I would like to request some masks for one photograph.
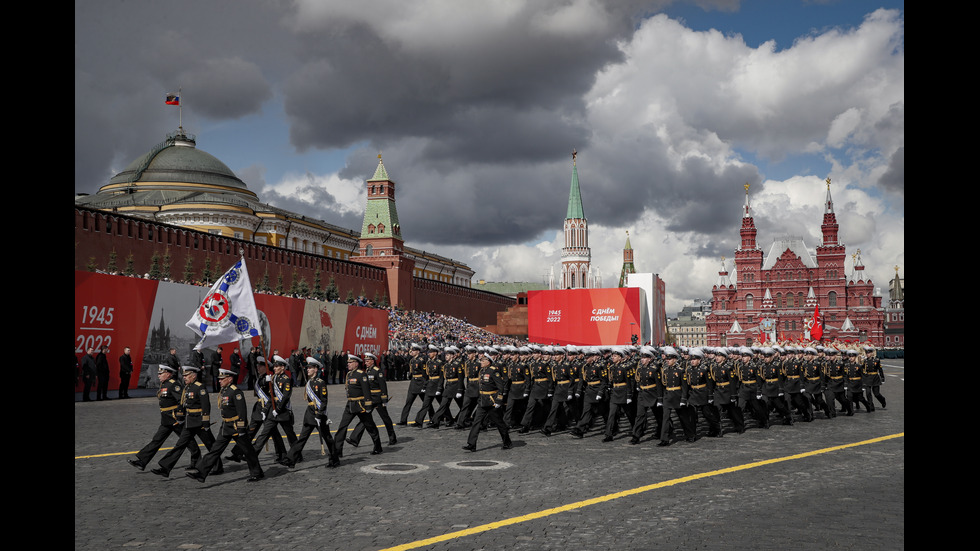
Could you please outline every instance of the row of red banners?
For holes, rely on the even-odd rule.
[[[75,271],[75,353],[79,363],[88,348],[110,347],[107,356],[111,376],[110,389],[119,387],[119,359],[125,347],[130,347],[134,370],[129,388],[156,386],[156,366],[165,361],[172,346],[183,363],[188,363],[191,350],[199,338],[184,325],[208,292],[208,288],[176,283]],[[321,347],[330,351],[344,350],[359,354],[368,351],[378,353],[388,348],[388,313],[384,310],[256,293],[255,297],[264,337],[223,345],[223,365],[227,366],[233,349],[238,347],[243,357],[253,345],[264,351],[277,349],[286,358],[291,350],[306,347],[315,350]],[[76,383],[76,392],[82,389],[80,379]]]

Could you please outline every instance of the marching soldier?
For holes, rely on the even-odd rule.
[[[238,373],[229,369],[221,368],[219,372],[219,404],[222,420],[222,424],[215,442],[211,449],[198,463],[196,469],[186,472],[187,476],[203,483],[220,459],[221,454],[233,439],[243,451],[243,456],[248,465],[250,475],[247,481],[254,482],[261,480],[264,476],[257,455],[246,438],[245,431],[248,423],[247,410],[243,392],[232,383],[238,377]]]
[[[467,354],[467,358],[464,362],[463,367],[463,371],[466,378],[466,384],[464,392],[463,403],[457,417],[454,428],[460,430],[470,426],[472,421],[472,417],[479,401],[479,380],[480,362],[477,358],[478,349],[470,345],[465,348]]]
[[[444,386],[443,371],[444,361],[439,357],[440,349],[430,344],[427,352],[428,358],[425,362],[426,383],[423,391],[424,395],[422,406],[415,419],[416,428],[422,429],[426,413],[429,412],[429,428],[438,428],[439,421],[435,416],[433,402],[437,401],[441,405]]]
[[[582,369],[582,378],[584,385],[584,397],[582,414],[576,427],[571,432],[572,436],[583,439],[585,431],[589,429],[594,417],[599,413],[608,388],[608,372],[599,357],[599,350],[595,347],[590,347],[586,352],[587,357],[586,362]]]
[[[350,353],[348,357],[348,371],[345,381],[347,400],[341,421],[338,427],[335,440],[337,458],[343,457],[343,446],[348,428],[356,416],[363,425],[374,443],[373,455],[381,454],[382,450],[379,432],[370,414],[371,402],[371,390],[364,367],[363,359]]]
[[[671,445],[671,441],[673,429],[672,422],[670,417],[671,411],[675,411],[686,437],[687,441],[694,442],[694,428],[689,426],[689,417],[683,413],[682,408],[686,407],[689,393],[687,377],[683,365],[679,363],[679,355],[675,348],[667,346],[663,351],[666,359],[662,369],[661,377],[664,390],[663,395],[663,418],[661,425],[660,441],[658,446],[663,447]]]
[[[198,380],[200,368],[192,366],[184,366],[184,388],[180,397],[181,407],[185,415],[184,427],[174,447],[159,461],[159,467],[150,471],[156,474],[167,478],[186,448],[193,450],[198,447],[194,440],[196,436],[210,452],[213,447],[215,439],[210,429],[210,418],[211,404],[206,385]],[[220,458],[216,466],[214,474],[221,474],[223,469]]]
[[[735,372],[739,380],[739,398],[744,406],[754,418],[761,428],[770,428],[768,411],[765,405],[761,400],[762,394],[760,380],[751,349],[744,347],[740,350],[741,358],[735,368]]]
[[[178,413],[180,406],[180,398],[183,385],[174,379],[177,370],[169,365],[160,364],[158,371],[158,377],[160,385],[157,395],[161,416],[161,422],[151,441],[138,452],[135,457],[127,460],[129,464],[142,471],[153,457],[171,433],[175,433],[179,436],[183,429]],[[194,451],[199,458],[200,452],[192,449],[192,461],[194,457]]]
[[[886,403],[885,398],[880,392],[880,388],[884,380],[884,375],[880,360],[873,346],[864,346],[865,355],[863,365],[863,385],[866,393],[865,397],[867,402],[870,407],[870,411],[874,411],[874,398],[881,404],[881,410],[886,410]]]
[[[625,359],[626,353],[621,347],[616,347],[611,354],[613,363],[609,366],[608,373],[610,388],[609,412],[606,421],[604,442],[612,442],[614,434],[618,431],[618,419],[621,413],[625,413],[630,423],[630,432],[632,432],[635,422],[635,416],[627,406],[632,403],[632,399],[634,392],[635,376]]]
[[[321,376],[319,370],[322,366],[321,362],[312,357],[308,357],[306,366],[308,381],[306,387],[306,394],[308,405],[304,415],[303,425],[299,436],[290,449],[282,463],[288,467],[293,467],[314,429],[317,430],[329,456],[328,468],[338,467],[340,463],[335,451],[335,444],[334,439],[331,435],[327,413],[327,383]]]
[[[435,414],[434,420],[430,421],[430,428],[438,428],[443,421],[449,426],[454,425],[454,419],[450,412],[450,406],[454,401],[461,412],[462,406],[462,396],[463,386],[462,382],[463,368],[458,347],[450,346],[445,349],[446,360],[443,366],[444,385],[442,402]]]
[[[723,349],[715,350],[714,364],[710,366],[710,375],[712,383],[713,406],[718,410],[718,417],[720,421],[720,411],[725,411],[729,419],[733,423],[736,433],[741,434],[745,432],[745,422],[743,412],[738,406],[738,396],[736,386],[738,381],[727,357],[729,353]],[[721,438],[723,434],[720,430],[717,436]]]
[[[710,367],[704,363],[704,351],[699,348],[695,348],[690,351],[690,359],[686,371],[686,375],[689,391],[686,413],[695,438],[697,438],[698,411],[706,418],[709,427],[708,436],[713,437],[720,436],[722,431],[719,414],[715,408],[709,403],[714,401],[711,386]]]
[[[563,358],[559,355],[559,360],[554,364],[553,369],[552,387],[549,393],[552,397],[551,407],[545,425],[540,432],[546,436],[550,436],[558,427],[559,412],[564,413],[566,421],[572,418],[570,405],[573,398],[574,389],[573,385],[574,367],[567,357]]]
[[[389,445],[397,445],[397,439],[393,427],[393,422],[387,410],[386,404],[390,400],[385,376],[383,370],[376,364],[376,355],[366,351],[364,358],[366,366],[365,368],[371,392],[371,403],[374,411],[377,411],[387,431],[389,438]],[[347,442],[357,447],[365,429],[364,423],[358,422]]]
[[[264,420],[255,441],[254,448],[256,452],[260,451],[272,433],[280,426],[283,430],[291,448],[296,442],[296,435],[293,428],[293,415],[290,402],[292,389],[290,377],[286,372],[287,361],[279,356],[274,356],[274,375],[271,382],[273,398],[266,406],[264,413]]]
[[[846,372],[844,364],[840,359],[836,358],[838,351],[832,348],[826,350],[827,356],[824,363],[824,369],[826,384],[827,401],[833,417],[836,417],[836,406],[835,401],[841,404],[844,409],[846,415],[850,416],[854,414],[853,409],[853,404],[848,398],[846,394]]]
[[[530,390],[527,407],[521,423],[520,434],[529,432],[534,421],[536,410],[544,408],[546,401],[552,397],[551,390],[553,380],[552,375],[552,366],[542,351],[536,351],[536,358],[532,361],[531,374],[532,385]]]
[[[409,353],[410,357],[409,364],[409,374],[410,380],[406,402],[401,414],[399,425],[407,425],[411,406],[417,398],[425,392],[426,383],[425,360],[421,356],[421,348],[418,344],[412,343]]]
[[[640,358],[635,375],[636,384],[638,392],[637,397],[637,416],[634,425],[630,444],[635,445],[639,443],[644,434],[651,412],[656,422],[656,428],[652,431],[654,435],[659,434],[663,414],[662,403],[662,388],[659,368],[654,362],[655,350],[651,347],[645,346],[640,349]]]
[[[245,439],[251,443],[262,426],[266,415],[266,411],[270,407],[271,399],[267,392],[267,384],[270,378],[265,357],[257,356],[255,360],[258,380],[253,382],[253,392],[256,399],[251,412],[251,420],[246,429]],[[285,458],[287,450],[277,428],[271,431],[271,439],[274,445],[277,462]],[[230,455],[224,458],[228,461],[241,462],[244,457],[244,452],[236,442]]]
[[[858,360],[858,354],[856,350],[850,349],[847,352],[847,357],[845,361],[846,385],[847,398],[852,404],[852,415],[857,403],[863,404],[868,413],[873,412],[873,408],[865,398],[864,394],[863,379],[863,366]]]
[[[501,414],[501,409],[504,402],[505,383],[496,367],[492,365],[493,362],[489,354],[484,354],[479,358],[480,366],[478,380],[480,396],[474,420],[464,450],[475,451],[480,430],[485,418],[489,417],[490,421],[497,427],[503,443],[502,449],[512,449],[512,444],[507,427],[504,423]]]

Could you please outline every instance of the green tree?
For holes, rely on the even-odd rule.
[[[293,270],[291,278],[291,283],[289,289],[289,294],[297,297],[300,293],[299,279],[299,275],[297,271]]]
[[[382,294],[380,302],[377,302],[377,305],[382,308],[389,308],[390,304],[386,293],[385,293],[383,294]]]
[[[187,255],[182,277],[184,282],[193,283],[194,279],[193,256]]]
[[[325,299],[328,301],[332,301],[339,300],[340,293],[333,276],[331,276],[329,283],[325,291]]]
[[[321,270],[317,268],[314,274],[314,281],[312,293],[312,297],[317,300],[323,300],[325,295],[324,291],[321,287]]]
[[[284,290],[284,284],[283,277],[281,269],[277,277],[277,282],[276,286],[274,290],[275,294],[282,295]]]
[[[347,298],[345,302],[349,305],[350,305],[354,304],[355,300],[355,296],[354,295],[353,290],[349,290],[348,293]]]
[[[109,258],[105,270],[108,273],[113,274],[117,272],[118,270],[116,263],[117,254],[114,248],[109,254]]]
[[[135,270],[134,265],[135,263],[134,254],[130,253],[127,257],[126,261],[126,265],[124,271],[124,275],[131,276],[135,275]]]
[[[171,273],[172,259],[168,247],[165,252],[163,259],[162,272],[161,274],[162,278],[167,280],[171,279]]]
[[[310,297],[311,292],[310,287],[308,283],[304,277],[300,277],[298,288],[298,293],[301,297],[305,298]]]
[[[268,268],[266,268],[262,279],[258,287],[258,290],[265,292],[271,291],[271,288],[269,284],[269,277]]]
[[[151,265],[148,274],[152,279],[160,279],[161,275],[160,265],[160,255],[155,251],[151,257]]]
[[[211,261],[210,257],[206,257],[204,267],[201,274],[201,280],[207,285],[211,285],[215,276],[211,266]]]
[[[86,269],[91,272],[95,272],[97,269],[96,260],[94,256],[90,256],[89,260],[86,266]]]

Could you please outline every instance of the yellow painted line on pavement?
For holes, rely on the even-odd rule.
[[[102,454],[75,456],[74,460],[83,459],[87,459],[107,457],[126,455],[135,455],[139,450],[134,451],[117,452]],[[172,447],[161,447],[158,451],[166,451],[172,449]],[[320,432],[314,431],[310,436],[318,436]],[[376,425],[377,429],[385,428],[383,424],[381,425]],[[355,427],[350,427],[347,432],[352,432]],[[414,421],[409,421],[409,424],[414,424]],[[203,444],[198,444],[199,448],[203,446]],[[336,435],[336,430],[331,433]]]
[[[631,489],[536,512],[473,527],[384,549],[381,551],[403,551],[431,545],[545,517],[658,489],[693,481],[755,468],[782,462],[801,459],[854,447],[872,444],[896,438],[904,437],[904,432],[848,444],[841,445],[783,457],[750,463],[674,479]]]

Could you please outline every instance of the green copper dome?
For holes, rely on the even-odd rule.
[[[194,139],[181,132],[177,132],[131,163],[121,172],[113,177],[106,187],[117,187],[128,184],[140,187],[142,183],[173,183],[177,186],[166,186],[171,189],[184,184],[214,186],[241,190],[249,195],[254,196],[247,188],[246,184],[233,173],[225,164],[215,157],[197,148]]]

